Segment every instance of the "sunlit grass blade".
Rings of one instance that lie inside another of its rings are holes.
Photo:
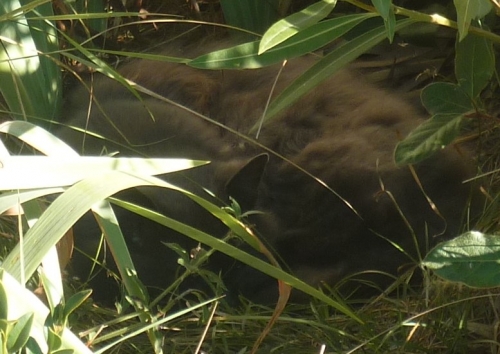
[[[12,156],[1,159],[3,167],[0,171],[0,190],[25,189],[31,189],[72,185],[78,181],[96,174],[108,171],[135,171],[148,175],[155,175],[168,173],[191,168],[206,164],[206,162],[183,159],[155,159],[133,158],[91,157],[73,157],[29,156]]]
[[[45,335],[46,331],[45,322],[49,312],[46,306],[32,292],[28,290],[7,272],[0,267],[0,280],[8,291],[6,291],[8,307],[8,318],[13,320],[18,318],[27,313],[33,313],[34,317],[33,326],[30,334],[36,341],[41,348],[47,351],[47,347]],[[76,353],[91,353],[90,349],[85,346],[70,330],[64,330],[62,334],[62,348],[71,349]]]
[[[0,49],[0,90],[13,116],[17,119],[26,119],[32,116],[42,117],[49,120],[56,116],[60,107],[61,95],[61,75],[54,58],[39,56],[39,52],[54,53],[58,50],[56,31],[53,23],[43,20],[43,15],[52,14],[51,2],[45,1],[31,2],[25,6],[28,10],[20,14],[16,9],[21,8],[21,3],[16,0],[6,0],[0,4],[0,15],[9,18],[9,20],[0,21],[0,32],[3,45]]]

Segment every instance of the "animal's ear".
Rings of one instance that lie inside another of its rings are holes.
[[[254,208],[258,194],[258,188],[262,178],[264,171],[269,160],[269,156],[266,154],[260,154],[251,159],[236,172],[226,185],[226,193],[237,201],[243,211],[247,211]]]

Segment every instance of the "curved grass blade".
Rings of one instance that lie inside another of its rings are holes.
[[[264,119],[264,123],[272,118],[282,110],[294,103],[303,95],[320,84],[351,61],[386,38],[385,26],[379,26],[359,36],[347,43],[335,49],[316,64],[305,72],[290,85],[271,103]],[[395,29],[399,30],[415,22],[409,19],[405,19],[397,22]],[[251,133],[255,133],[261,123],[257,122],[251,129]]]

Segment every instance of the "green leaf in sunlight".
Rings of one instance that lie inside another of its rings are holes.
[[[277,22],[270,27],[263,36],[260,42],[258,53],[259,55],[285,41],[299,32],[315,24],[326,17],[332,10],[336,6],[337,0],[321,0],[300,11],[289,16]]]
[[[469,286],[481,288],[490,287],[498,287],[500,284],[500,237],[497,235],[485,234],[475,231],[470,231],[453,239],[440,244],[430,251],[423,261],[423,265],[433,270],[435,274],[450,281],[463,283]]]
[[[280,62],[284,60],[303,55],[320,48],[343,35],[356,26],[367,19],[375,17],[375,14],[355,14],[324,21],[307,28],[288,40],[258,56],[259,41],[246,43],[204,55],[194,59],[187,64],[193,67],[207,69],[229,69],[258,68]]]
[[[411,132],[408,137],[398,144],[395,151],[395,162],[400,165],[416,163],[423,160],[438,151],[442,149],[452,142],[460,133],[460,129],[463,115],[450,114],[438,114],[432,117],[423,123]]]
[[[18,318],[13,326],[10,331],[9,335],[7,339],[7,346],[10,352],[14,353],[20,351],[25,345],[29,338],[33,323],[34,315],[33,313],[26,313]]]
[[[44,16],[52,15],[52,4],[47,1],[8,0],[0,2],[0,17],[6,17],[10,20],[0,20],[0,34],[2,45],[0,49],[0,89],[12,115],[18,119],[29,119],[36,117],[49,120],[56,116],[59,112],[62,95],[61,72],[57,64],[57,55],[51,55],[42,53],[55,53],[58,49],[57,31],[53,22],[43,20]],[[20,12],[19,8],[25,10]]]

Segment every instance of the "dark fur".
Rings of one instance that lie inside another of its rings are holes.
[[[350,274],[372,269],[397,274],[399,266],[412,261],[383,237],[404,248],[412,257],[418,258],[413,233],[419,241],[419,252],[425,252],[427,244],[458,235],[464,210],[471,194],[470,187],[461,182],[474,174],[474,164],[466,152],[449,147],[415,167],[419,182],[442,216],[433,210],[408,167],[396,167],[393,161],[393,152],[397,142],[423,121],[413,108],[396,95],[372,86],[351,71],[342,71],[322,84],[263,127],[258,142],[288,159],[325,183],[339,195],[333,193],[286,161],[273,155],[253,198],[246,192],[240,193],[241,184],[233,194],[242,194],[244,207],[265,211],[267,215],[252,220],[257,231],[292,271],[314,285],[324,282],[332,286]],[[213,166],[190,172],[192,178],[224,199],[228,194],[226,183],[247,160],[263,151],[258,147],[182,109],[151,98],[140,101],[118,83],[103,77],[95,77],[94,94],[103,111],[93,104],[87,127],[124,145],[132,144],[135,151],[118,145],[123,155],[140,154],[163,157],[183,157],[214,160]],[[234,71],[200,71],[183,65],[136,60],[121,66],[122,74],[141,85],[244,134],[260,119],[279,68],[275,66],[258,70]],[[149,193],[145,193],[157,210],[220,236],[224,234],[220,224],[205,214],[180,196]],[[275,285],[242,267],[228,277],[228,283],[254,299],[265,302]],[[89,97],[87,90],[74,90],[67,101],[65,123],[85,127]],[[290,61],[279,78],[274,97],[316,60],[311,56]],[[80,135],[64,129],[61,134],[77,149],[84,145]],[[157,252],[158,244],[140,235],[142,248],[135,253]],[[103,143],[87,137],[84,152],[96,154],[101,151]],[[155,264],[137,260],[139,272],[158,274]],[[190,246],[188,242],[163,230],[166,239]],[[164,282],[154,277],[148,281],[149,285],[165,286]],[[126,230],[131,233],[144,228],[131,225]],[[172,266],[167,268],[165,279],[171,279]],[[107,121],[107,117],[121,130],[121,135]],[[388,283],[381,278],[373,278],[382,286]]]

